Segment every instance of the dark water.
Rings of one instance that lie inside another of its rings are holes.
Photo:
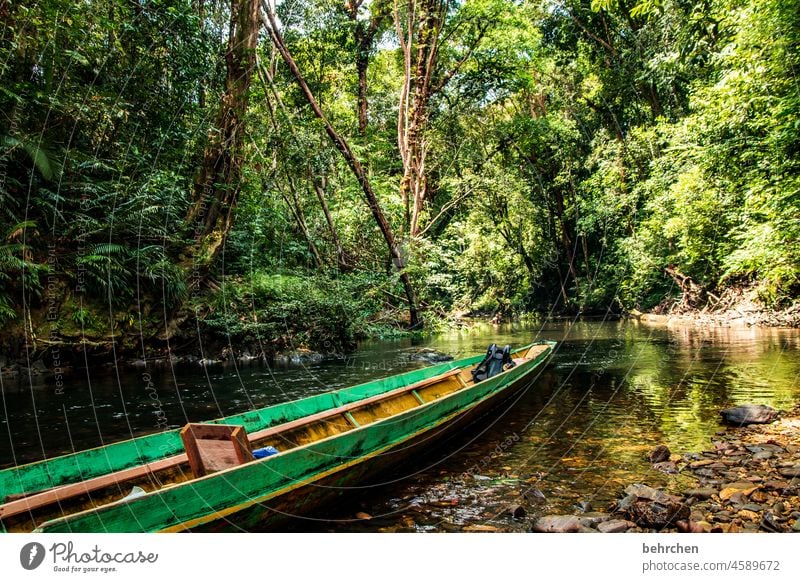
[[[796,330],[718,328],[710,329],[653,327],[633,322],[563,322],[476,327],[467,333],[454,333],[418,341],[368,342],[349,358],[293,367],[229,367],[204,370],[189,367],[142,371],[95,370],[67,379],[60,395],[52,384],[4,379],[0,439],[0,466],[10,466],[159,430],[230,414],[389,375],[424,365],[407,357],[417,347],[430,346],[458,357],[483,352],[488,343],[520,345],[541,338],[561,342],[547,369],[514,404],[442,445],[429,457],[388,477],[386,485],[346,497],[315,520],[297,520],[288,529],[320,531],[443,531],[490,525],[505,529],[523,529],[524,521],[514,521],[506,514],[510,506],[523,505],[529,514],[573,510],[573,504],[584,503],[601,510],[633,481],[659,486],[682,478],[655,472],[643,457],[658,444],[666,444],[674,453],[706,449],[719,426],[719,409],[748,401],[787,409],[800,399],[800,333]],[[359,510],[374,517],[369,521],[353,519]]]

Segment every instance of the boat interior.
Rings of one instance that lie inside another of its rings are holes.
[[[437,400],[474,384],[473,365],[453,369],[433,377],[344,405],[246,434],[244,427],[237,425],[189,423],[181,431],[185,452],[148,463],[113,472],[83,481],[45,490],[6,496],[0,508],[0,531],[30,532],[45,521],[180,484],[211,473],[256,460],[254,452],[280,453],[370,424]],[[514,364],[518,365],[532,360],[548,349],[547,344],[537,344],[511,353]]]

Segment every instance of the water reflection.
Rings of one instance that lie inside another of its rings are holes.
[[[322,516],[329,521],[298,521],[290,527],[302,530],[446,530],[495,525],[504,529],[518,527],[507,511],[518,504],[540,511],[570,511],[575,504],[602,509],[632,480],[644,480],[655,486],[682,478],[653,471],[643,457],[659,443],[679,452],[705,449],[717,429],[720,408],[750,401],[788,409],[800,396],[800,332],[793,330],[746,328],[704,328],[653,326],[635,322],[552,321],[543,323],[487,326],[419,341],[367,342],[353,356],[295,367],[271,368],[259,366],[202,370],[189,367],[158,371],[114,373],[98,370],[69,379],[61,395],[50,386],[3,382],[4,415],[0,429],[0,463],[4,466],[89,447],[157,430],[161,418],[171,427],[233,413],[389,375],[424,365],[407,357],[413,348],[427,346],[459,356],[483,352],[488,343],[519,345],[543,337],[561,342],[548,368],[513,406],[495,415],[494,422],[476,426],[442,446],[431,458],[403,471],[396,482],[346,500]],[[352,520],[358,510],[375,516],[369,521]]]

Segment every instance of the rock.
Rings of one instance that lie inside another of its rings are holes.
[[[706,459],[702,460],[694,461],[689,464],[689,468],[692,469],[697,469],[715,463],[715,461],[711,459]]]
[[[777,418],[778,411],[771,407],[763,405],[747,404],[730,408],[720,411],[724,422],[734,425],[741,426],[749,424],[764,424],[772,422]]]
[[[755,512],[743,509],[738,512],[737,515],[742,518],[750,521],[755,522],[760,520],[760,515]]]
[[[800,477],[800,465],[795,465],[793,466],[780,468],[778,471],[781,476],[789,478],[795,478]]]
[[[546,497],[542,491],[536,488],[530,488],[523,492],[523,498],[533,503],[542,503],[546,502]]]
[[[521,519],[525,517],[527,513],[524,507],[520,505],[514,505],[509,508],[507,512],[512,518],[517,519]]]
[[[774,518],[770,513],[766,513],[762,519],[760,523],[760,529],[770,532],[774,532],[778,533],[786,531],[786,527],[776,522]]]
[[[574,505],[574,507],[583,513],[587,512],[592,510],[592,506],[590,502],[586,501],[580,501]]]
[[[469,532],[495,532],[499,531],[499,528],[489,525],[479,524],[477,525],[470,525],[463,528],[462,531]]]
[[[783,515],[786,511],[786,506],[784,502],[780,501],[774,505],[772,509],[775,514],[779,515]]]
[[[371,520],[373,517],[369,514],[365,512],[357,512],[355,515],[356,518],[360,520]]]
[[[747,496],[741,491],[735,491],[727,500],[731,503],[737,505],[741,505],[747,503]]]
[[[764,488],[768,490],[781,491],[786,490],[789,486],[788,482],[782,481],[778,481],[772,480],[764,483]]]
[[[800,532],[800,519],[799,519],[797,520],[796,520],[792,527],[793,531],[798,532]]]
[[[695,489],[691,489],[684,492],[685,496],[703,500],[708,499],[713,496],[717,494],[717,490],[712,488],[699,488]]]
[[[630,496],[634,496],[638,498],[664,503],[674,502],[675,503],[681,501],[679,497],[668,494],[661,491],[642,484],[632,484],[625,489],[625,493]]]
[[[755,460],[765,460],[769,459],[773,457],[773,453],[769,451],[760,451],[753,454],[752,458]]]
[[[681,520],[676,522],[676,526],[678,530],[683,533],[703,533],[707,531],[703,524],[707,524],[707,522],[697,522],[690,520]]]
[[[746,510],[754,512],[759,512],[763,511],[763,507],[761,505],[754,503],[748,503],[743,505],[740,509],[742,510]]]
[[[585,514],[579,518],[581,525],[585,527],[597,527],[597,525],[610,519],[610,515],[605,513],[601,513],[595,512],[596,513]]]
[[[533,525],[532,531],[540,533],[570,533],[579,531],[581,526],[579,518],[575,516],[557,515],[544,516],[536,520]]]
[[[437,363],[447,361],[451,361],[454,359],[452,355],[446,354],[430,348],[423,348],[408,356],[409,360],[416,361],[422,361],[432,363]]]
[[[623,533],[636,524],[623,520],[613,519],[611,520],[602,522],[597,525],[597,530],[602,533]]]
[[[671,453],[668,447],[664,445],[660,445],[651,451],[648,457],[649,462],[653,464],[661,463],[669,460]]]
[[[670,461],[666,461],[653,464],[653,468],[661,472],[668,474],[678,474],[678,469],[675,463]]]
[[[720,499],[724,501],[732,498],[735,494],[740,493],[746,497],[759,488],[751,483],[732,483],[724,486],[719,495]]]
[[[37,359],[30,368],[31,371],[36,374],[46,374],[50,373],[49,369],[43,361]]]
[[[641,484],[627,486],[625,491],[627,496],[619,502],[617,511],[626,519],[641,527],[662,529],[680,520],[688,520],[690,516],[690,509],[681,498],[674,496]]]

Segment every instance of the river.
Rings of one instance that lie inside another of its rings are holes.
[[[161,429],[227,415],[365,381],[425,365],[408,357],[418,348],[428,347],[460,357],[485,351],[488,343],[519,345],[541,338],[559,341],[556,353],[533,385],[510,407],[475,425],[443,445],[432,455],[388,477],[384,485],[349,496],[312,519],[296,519],[287,529],[299,531],[452,531],[480,529],[522,530],[527,519],[512,519],[508,508],[523,506],[527,518],[537,514],[606,508],[629,482],[644,482],[653,486],[680,486],[681,475],[667,475],[652,469],[645,457],[659,443],[678,453],[707,449],[720,426],[719,410],[734,404],[759,403],[789,409],[800,397],[800,331],[762,328],[706,328],[658,326],[631,321],[560,321],[475,326],[469,330],[414,340],[364,342],[354,354],[307,365],[273,367],[261,365],[202,368],[191,366],[143,370],[94,369],[67,377],[62,391],[49,382],[3,380],[3,415],[0,430],[0,466],[4,467],[104,444]]]

